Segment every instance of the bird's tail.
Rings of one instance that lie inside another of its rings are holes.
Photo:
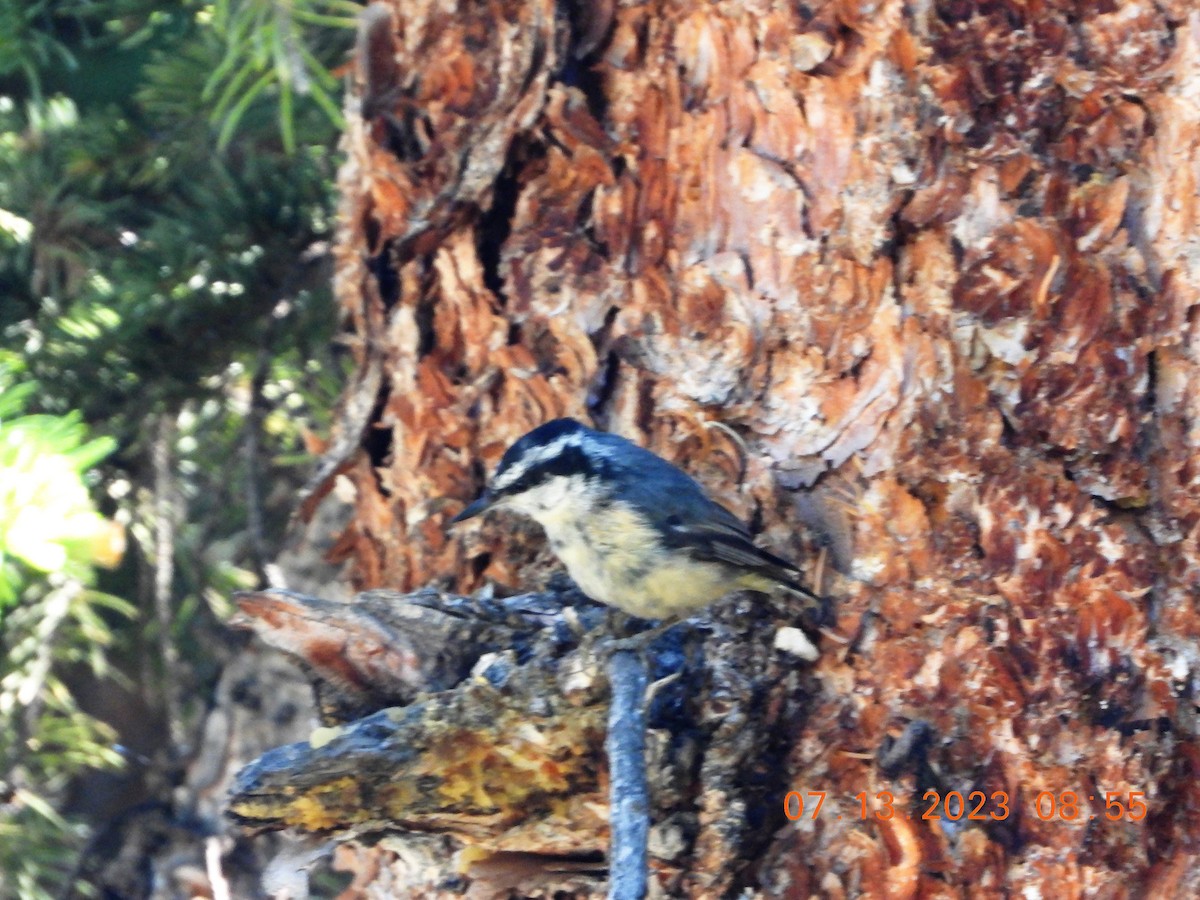
[[[776,577],[776,583],[785,590],[808,601],[810,608],[814,610],[814,625],[821,626],[830,625],[834,623],[833,604],[831,598],[820,595],[788,576],[780,575]]]
[[[763,551],[763,563],[743,578],[744,585],[749,589],[772,593],[779,589],[804,599],[810,614],[810,622],[813,627],[832,624],[834,620],[832,601],[801,584],[795,577],[800,572],[790,564]]]

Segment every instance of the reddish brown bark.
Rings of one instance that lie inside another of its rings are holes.
[[[764,544],[803,558],[839,518],[832,495],[852,491],[846,576],[828,582],[839,616],[804,705],[784,683],[766,689],[789,743],[782,765],[761,763],[778,811],[729,839],[739,797],[712,787],[698,797],[692,897],[748,886],[767,896],[998,896],[1023,888],[1049,896],[1188,895],[1200,890],[1195,685],[1200,656],[1200,537],[1197,174],[1200,168],[1200,18],[1187,2],[996,2],[600,3],[568,18],[546,1],[477,3],[399,2],[369,37],[390,32],[395,64],[363,65],[373,107],[347,129],[337,290],[367,373],[382,372],[363,450],[339,460],[357,490],[356,515],[341,544],[357,586],[407,589],[428,583],[530,585],[552,565],[535,531],[511,522],[447,536],[444,527],[512,439],[545,419],[569,413],[633,438],[686,467],[734,510],[761,523]],[[1006,793],[1010,814],[984,821],[923,821],[922,791]],[[927,747],[885,772],[877,752],[918,719],[933,726]],[[785,792],[826,791],[822,814],[790,823],[781,814]],[[1146,819],[1107,821],[1101,797],[1145,791]],[[1036,796],[1078,794],[1080,819],[1038,818]],[[857,793],[894,793],[898,817],[860,821]],[[753,633],[709,653],[743,653]]]

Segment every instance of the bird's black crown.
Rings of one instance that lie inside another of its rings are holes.
[[[597,434],[574,419],[561,417],[541,425],[519,439],[504,453],[493,479],[492,490],[498,496],[515,495],[532,488],[556,476],[582,475],[586,477],[596,474],[598,462],[588,451],[587,444]]]

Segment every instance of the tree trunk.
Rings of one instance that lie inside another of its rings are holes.
[[[356,513],[339,546],[357,589],[538,587],[555,565],[536,528],[508,519],[445,531],[511,441],[543,421],[566,414],[626,436],[681,465],[758,530],[763,546],[800,560],[835,602],[836,621],[810,674],[773,645],[793,609],[733,598],[713,609],[719,628],[703,643],[709,681],[693,686],[695,782],[667,805],[686,824],[650,850],[658,889],[669,896],[1010,896],[1183,896],[1200,894],[1197,691],[1200,569],[1200,355],[1197,178],[1200,168],[1200,15],[1183,2],[1076,3],[1059,0],[674,3],[425,0],[372,5],[358,45],[363,117],[352,111],[346,136],[336,290],[351,329],[360,372],[310,511],[337,474],[354,484]],[[402,883],[403,857],[383,846],[346,854],[360,890],[428,891],[463,867]],[[559,883],[587,896],[575,873]],[[509,875],[518,895],[536,882]]]

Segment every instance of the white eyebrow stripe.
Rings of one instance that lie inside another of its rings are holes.
[[[550,443],[530,450],[505,471],[494,479],[491,487],[495,490],[502,490],[514,483],[538,464],[557,456],[569,447],[582,445],[583,435],[580,431],[561,436]]]

